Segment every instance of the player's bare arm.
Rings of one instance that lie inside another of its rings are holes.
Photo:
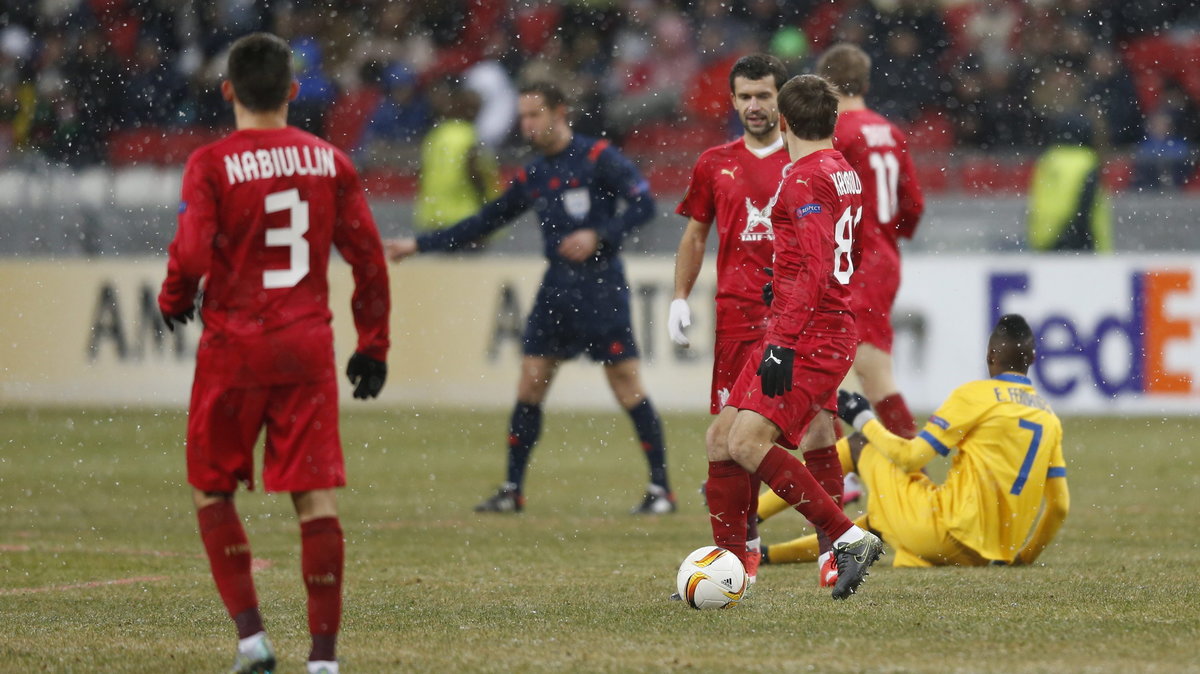
[[[691,314],[687,300],[701,271],[708,236],[711,229],[711,223],[704,223],[693,218],[689,218],[677,252],[675,270],[675,287],[674,298],[670,306],[668,321],[668,332],[673,342],[685,347],[690,346],[690,341],[683,330],[691,325]]]

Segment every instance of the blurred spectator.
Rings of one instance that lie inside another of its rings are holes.
[[[1102,145],[1125,147],[1138,142],[1143,136],[1143,118],[1138,106],[1128,104],[1137,100],[1137,92],[1129,75],[1117,54],[1105,46],[1096,45],[1089,57],[1085,69],[1087,83],[1084,95],[1094,111],[1093,116],[1101,120],[1102,126],[1099,130],[1104,136]]]
[[[1134,186],[1143,189],[1162,189],[1182,186],[1195,171],[1194,147],[1176,131],[1174,117],[1167,109],[1161,109],[1147,118],[1145,139],[1137,145],[1134,158]]]
[[[463,74],[463,85],[476,96],[480,103],[478,113],[474,120],[475,130],[480,142],[492,148],[499,147],[510,137],[517,114],[517,91],[509,74],[498,60],[498,56],[503,53],[507,40],[503,39],[503,33],[492,35],[484,52],[485,58],[465,70]]]
[[[618,49],[612,73],[615,97],[608,107],[610,123],[618,133],[625,133],[643,122],[672,119],[679,109],[685,88],[700,71],[701,59],[694,46],[696,36],[683,14],[668,10],[660,13],[648,21],[629,26],[629,32],[618,38]]]
[[[1079,251],[1112,252],[1111,207],[1107,194],[1101,183],[1101,163],[1099,155],[1092,146],[1092,128],[1081,110],[1064,112],[1052,120],[1052,139],[1047,150],[1038,158],[1032,178],[1028,200],[1029,243],[1036,251]]]
[[[972,47],[967,51],[978,57],[984,69],[990,72],[1007,69],[1011,65],[1014,49],[1017,45],[1017,35],[1023,19],[1023,13],[1020,3],[1010,2],[978,2],[975,10],[966,21],[965,32]]]
[[[61,109],[62,129],[75,137],[64,147],[57,148],[63,154],[60,158],[82,166],[103,161],[106,153],[108,135],[115,127],[115,111],[124,91],[118,66],[107,46],[104,34],[96,27],[83,32],[77,51],[68,58],[66,72],[68,91],[72,100]]]
[[[808,38],[802,29],[794,26],[785,26],[774,33],[769,43],[768,51],[783,62],[790,76],[803,72],[811,51]]]
[[[419,190],[415,205],[414,224],[417,231],[422,232],[444,228],[476,213],[483,204],[500,195],[499,173],[496,160],[489,150],[482,147],[472,122],[479,109],[478,95],[451,80],[443,80],[430,89],[430,102],[438,121],[425,137],[422,146]],[[485,242],[480,242],[463,250],[481,250]]]
[[[289,123],[315,135],[324,137],[325,113],[337,95],[332,81],[324,72],[322,64],[322,48],[315,38],[305,36],[292,41],[292,45],[295,76],[299,84],[299,92],[289,106]]]
[[[117,113],[117,122],[121,127],[162,126],[180,122],[180,109],[187,95],[187,82],[177,71],[172,64],[164,61],[162,51],[156,42],[144,42],[139,45],[136,57],[125,86],[125,92]]]
[[[422,101],[429,83],[448,75],[460,78],[483,102],[475,127],[481,141],[497,148],[512,138],[515,80],[549,79],[569,91],[580,131],[671,152],[669,139],[691,122],[720,134],[725,132],[727,87],[716,74],[742,51],[768,49],[784,58],[792,73],[801,72],[818,50],[835,38],[862,45],[875,59],[872,106],[926,130],[942,149],[961,147],[1017,152],[1048,142],[1051,124],[1066,111],[1087,110],[1097,147],[1132,153],[1145,137],[1143,112],[1160,110],[1169,92],[1185,92],[1188,113],[1170,112],[1172,142],[1200,143],[1200,2],[1143,3],[1108,0],[443,0],[197,0],[30,0],[5,2],[0,18],[0,119],[13,144],[32,146],[52,158],[79,163],[103,161],[108,134],[117,126],[181,124],[208,129],[231,124],[231,116],[217,90],[224,73],[224,51],[234,38],[259,29],[277,32],[293,43],[302,87],[291,118],[300,127],[327,134],[350,126],[355,140],[365,125],[373,141],[396,144],[390,160],[415,157],[430,116]],[[375,110],[377,93],[361,77],[367,63],[406,65],[385,103]],[[349,100],[354,123],[330,125],[331,109],[344,114]],[[1159,140],[1164,121],[1158,118],[1146,146]]]
[[[872,68],[872,107],[886,118],[911,122],[918,116],[923,104],[929,101],[931,92],[937,91],[940,78],[929,58],[923,55],[922,41],[913,29],[904,24],[893,29],[886,39],[882,58],[872,58],[879,66]]]
[[[429,111],[427,102],[419,90],[417,76],[403,63],[393,63],[385,72],[382,84],[385,96],[371,117],[364,130],[362,144],[365,149],[372,150],[372,145],[400,143],[416,143],[429,126]]]

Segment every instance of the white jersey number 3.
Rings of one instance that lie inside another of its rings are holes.
[[[290,263],[288,269],[263,271],[263,285],[265,289],[289,288],[294,286],[307,275],[309,268],[309,245],[304,236],[309,228],[309,213],[308,202],[301,200],[298,189],[292,189],[267,195],[265,199],[265,210],[267,214],[290,210],[290,221],[287,227],[266,229],[266,246],[288,246],[290,250]]]
[[[854,266],[852,255],[854,229],[861,219],[863,210],[861,205],[856,211],[851,207],[846,209],[835,225],[835,241],[837,245],[834,252],[834,270],[833,275],[838,282],[844,285],[848,284],[854,271]]]

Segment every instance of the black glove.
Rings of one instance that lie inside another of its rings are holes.
[[[194,305],[179,314],[169,315],[163,312],[162,316],[168,330],[174,332],[176,324],[183,325],[194,318],[195,312],[195,307]]]
[[[767,281],[762,287],[762,297],[765,304],[769,307],[772,305],[774,298],[773,281]],[[762,269],[768,276],[773,277],[773,269],[770,267],[766,267]]]
[[[874,414],[867,399],[860,394],[839,389],[837,402],[838,406],[838,417],[861,432],[862,426],[855,422],[857,421],[864,425],[870,418],[874,418]],[[868,417],[862,417],[865,413]]]
[[[761,379],[762,390],[764,395],[768,397],[774,397],[782,395],[793,388],[793,371],[794,353],[793,349],[770,344],[767,344],[757,372]]]
[[[355,387],[353,395],[356,399],[374,398],[378,396],[384,385],[387,373],[387,367],[386,362],[378,360],[364,354],[356,352],[350,358],[347,366],[346,373],[349,380]]]

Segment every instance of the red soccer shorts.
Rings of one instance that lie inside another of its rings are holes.
[[[855,322],[859,343],[868,343],[889,354],[892,350],[894,335],[891,320],[892,308],[899,288],[901,275],[899,254],[884,243],[869,250],[863,249],[861,262],[852,277],[851,307],[855,315]]]
[[[200,371],[196,373],[188,419],[187,458],[189,484],[202,491],[233,492],[240,481],[252,490],[254,486],[254,448],[261,428],[267,427],[263,465],[263,484],[267,492],[294,492],[345,486],[345,470],[338,429],[337,383],[334,377],[307,383],[248,388],[234,388],[206,381]]]
[[[821,409],[827,409],[832,399],[835,410],[837,388],[848,372],[853,361],[856,340],[840,336],[797,346],[793,368],[793,389],[780,396],[770,398],[763,395],[757,371],[766,343],[760,343],[738,377],[728,404],[742,410],[750,410],[762,415],[779,427],[781,436],[778,441],[786,446],[798,447],[808,424]]]
[[[710,414],[718,414],[728,401],[743,367],[756,355],[761,359],[761,339],[742,340],[723,339],[718,337],[715,343],[710,399]]]

